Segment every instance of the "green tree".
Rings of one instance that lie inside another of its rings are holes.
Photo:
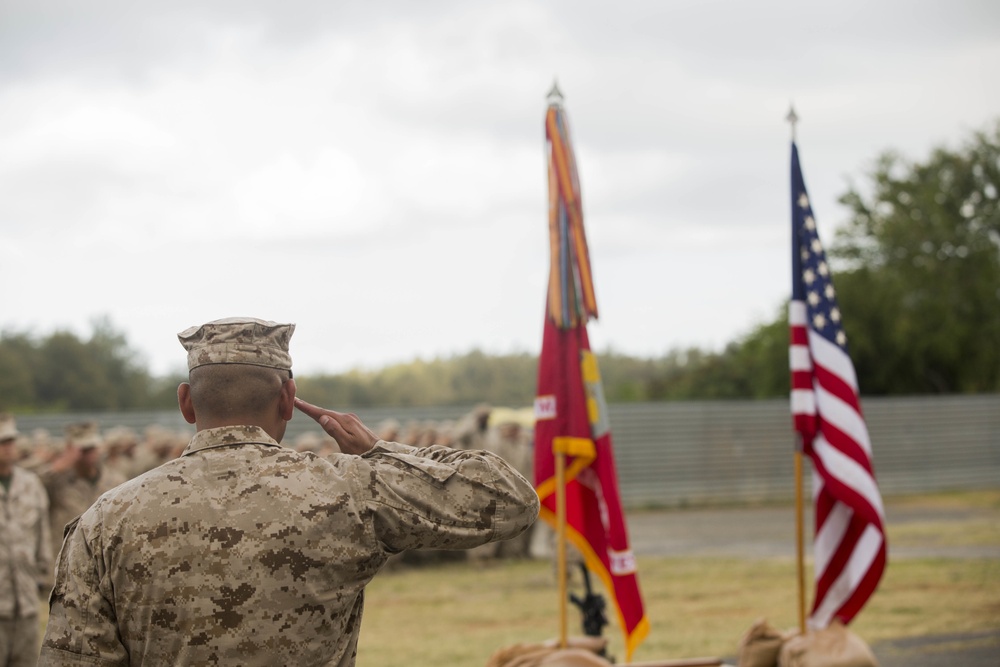
[[[977,132],[959,150],[935,149],[926,163],[911,162],[892,152],[881,155],[869,176],[868,189],[851,188],[840,200],[851,209],[851,220],[838,234],[830,255],[841,262],[836,279],[852,356],[865,393],[983,392],[1000,390],[1000,209],[997,204],[1000,187],[1000,122],[989,132]]]
[[[102,369],[111,393],[110,401],[112,409],[123,409],[149,407],[150,389],[151,381],[145,366],[128,344],[123,333],[115,329],[107,317],[101,317],[92,321],[92,334],[87,346],[89,353]]]
[[[37,359],[37,350],[35,342],[25,333],[5,333],[0,336],[0,404],[5,410],[20,411],[36,406],[38,400],[34,369]]]
[[[743,380],[744,391],[741,396],[734,396],[731,398],[769,398],[788,395],[790,388],[790,374],[788,366],[789,344],[789,330],[786,303],[780,308],[780,314],[771,322],[758,325],[732,347],[729,357]]]
[[[0,406],[15,411],[40,410],[104,410],[146,407],[162,407],[168,397],[158,386],[157,395],[153,395],[153,383],[143,363],[129,347],[124,335],[116,330],[107,318],[98,318],[92,324],[93,330],[90,338],[84,341],[70,331],[58,331],[40,339],[26,333],[6,332],[0,335]],[[176,401],[171,390],[171,404]]]
[[[38,397],[43,406],[63,410],[107,410],[115,407],[114,391],[104,369],[85,343],[69,331],[56,331],[41,343],[39,357],[40,363],[36,371]]]

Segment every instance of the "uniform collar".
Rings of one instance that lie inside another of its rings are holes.
[[[254,444],[277,447],[282,446],[272,438],[260,427],[248,425],[239,425],[207,429],[197,432],[181,455],[184,456],[207,449],[247,444]]]

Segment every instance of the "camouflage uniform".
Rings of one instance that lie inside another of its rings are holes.
[[[50,525],[52,529],[52,553],[57,555],[62,544],[64,527],[81,514],[93,504],[101,494],[126,481],[125,476],[102,465],[97,479],[86,479],[72,469],[56,473],[49,472],[44,468],[38,472],[48,493],[50,505]]]
[[[35,474],[14,466],[11,473],[9,490],[0,485],[0,582],[0,626],[3,630],[0,640],[0,664],[25,665],[34,664],[37,655],[39,623],[37,619],[39,608],[39,587],[44,583],[52,566],[48,512],[48,499],[43,486]]]
[[[256,426],[230,426],[199,431],[180,457],[106,494],[71,527],[60,559],[40,665],[354,665],[366,586],[392,553],[418,548],[467,548],[519,534],[537,518],[538,500],[532,485],[496,455],[433,446],[423,449],[382,441],[362,456],[337,455],[328,460],[281,446]]]

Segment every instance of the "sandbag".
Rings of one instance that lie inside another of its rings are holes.
[[[612,663],[590,651],[578,648],[568,648],[566,649],[558,649],[543,659],[539,664],[540,667],[611,667]]]
[[[558,640],[554,639],[538,643],[521,643],[499,649],[490,656],[486,667],[567,667],[598,667],[612,664],[598,655],[606,649],[607,641],[604,637],[568,637],[566,649],[558,649]]]
[[[763,617],[754,622],[740,640],[738,650],[738,667],[776,667],[780,650],[784,642],[797,634],[797,630],[782,632],[772,625]]]
[[[499,649],[492,654],[487,663],[486,667],[533,667],[539,663],[542,658],[550,654],[553,649],[537,643],[531,644],[517,644]]]
[[[878,662],[868,645],[858,636],[840,622],[835,620],[826,628],[790,638],[782,645],[778,659],[778,667],[878,667]]]

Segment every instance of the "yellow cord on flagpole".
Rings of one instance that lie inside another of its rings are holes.
[[[795,453],[795,481],[796,503],[796,540],[797,562],[798,594],[798,613],[800,633],[805,634],[806,630],[806,609],[804,543],[804,513],[803,490],[803,456],[801,444],[801,435]]]
[[[557,574],[558,580],[560,621],[559,632],[559,648],[568,648],[568,612],[567,603],[568,595],[567,572],[566,543],[566,476],[565,472],[566,462],[566,453],[557,450],[555,459],[556,469],[557,535]]]

